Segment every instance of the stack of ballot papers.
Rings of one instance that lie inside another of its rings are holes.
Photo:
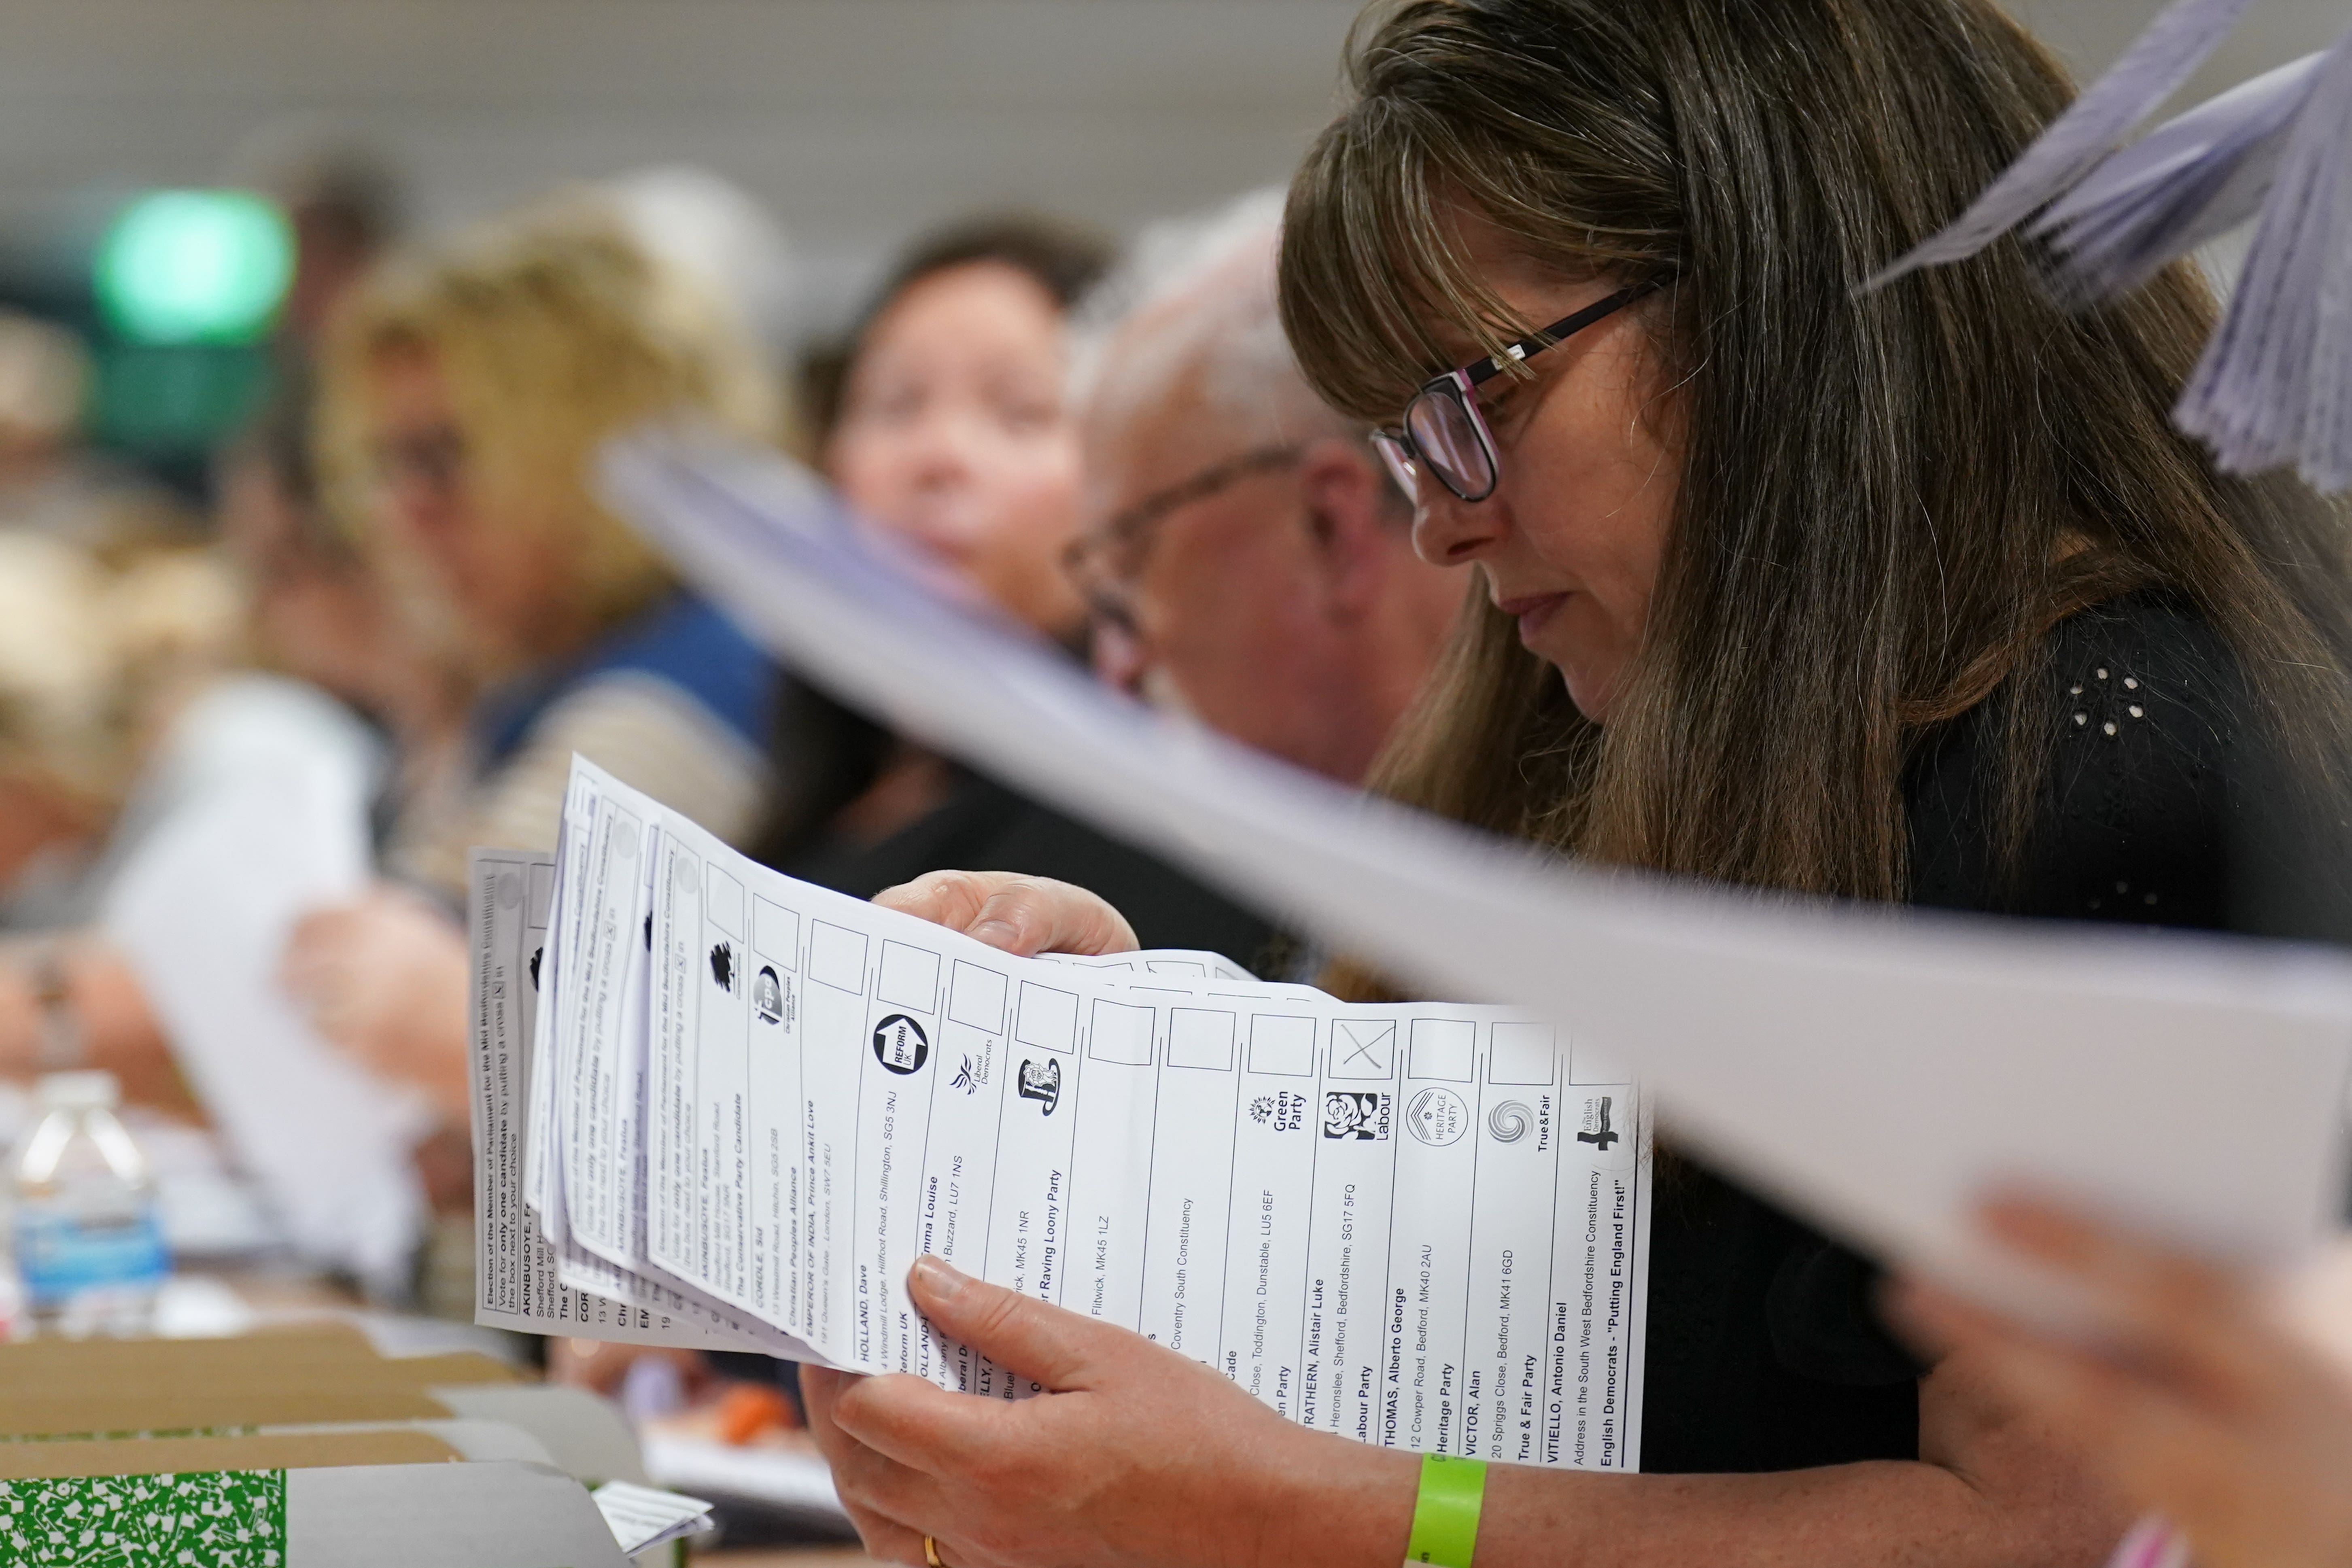
[[[1881,271],[1865,287],[1877,289],[1915,269],[1966,259],[2018,227],[2049,243],[2061,295],[2084,304],[2144,284],[2164,265],[2250,221],[2259,219],[2227,310],[2174,411],[2179,427],[2209,442],[2222,470],[2246,474],[2290,465],[2322,491],[2352,489],[2352,29],[2328,50],[2278,67],[2131,142],[2132,133],[2212,55],[2249,8],[2252,0],[2173,0],[2116,61],[1954,221]]]
[[[921,1254],[1149,1338],[1211,1365],[1292,1420],[1383,1446],[1612,1471],[1638,1466],[1650,1194],[1642,1090],[1621,1068],[1523,1010],[1455,1004],[1347,1005],[1307,986],[1263,983],[1221,956],[1161,951],[1089,959],[1014,957],[935,925],[767,871],[655,801],[576,759],[554,857],[478,850],[473,862],[482,1323],[767,1352],[860,1372],[908,1372],[979,1396],[1015,1399],[1039,1387],[932,1330],[908,1300],[904,1276]]]

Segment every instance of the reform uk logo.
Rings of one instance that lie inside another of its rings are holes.
[[[928,1060],[929,1051],[928,1040],[920,1026],[912,1018],[902,1014],[887,1016],[876,1027],[873,1037],[873,1047],[877,1059],[884,1068],[895,1074],[910,1075],[919,1070]]]

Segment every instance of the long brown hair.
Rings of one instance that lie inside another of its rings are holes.
[[[1518,646],[1509,624],[1475,596],[1439,671],[1381,765],[1377,787],[1444,814],[1607,861],[1806,892],[1898,900],[1906,886],[1903,767],[1924,727],[1994,698],[2008,738],[1994,786],[2015,856],[2052,730],[2030,674],[2049,627],[2073,611],[2140,587],[2177,595],[2242,657],[2260,710],[2317,775],[2336,776],[2349,733],[2336,515],[2287,483],[2223,479],[2168,418],[2214,317],[2207,286],[2185,265],[2110,307],[2065,314],[2018,242],[1858,297],[1861,280],[1963,208],[2067,101],[2063,70],[1989,0],[1415,0],[1368,14],[1349,46],[1354,101],[1316,142],[1292,186],[1280,262],[1284,320],[1309,379],[1342,410],[1386,422],[1446,359],[1431,324],[1448,321],[1492,351],[1529,331],[1472,273],[1452,216],[1465,205],[1562,274],[1664,280],[1646,310],[1686,435],[1679,498],[1643,645],[1602,729],[1577,714],[1556,674]]]

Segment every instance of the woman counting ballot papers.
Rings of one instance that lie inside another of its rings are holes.
[[[1587,861],[1762,889],[2072,921],[2340,938],[2347,641],[2332,515],[2292,485],[2223,478],[2167,418],[2214,317],[2204,284],[2180,266],[2112,302],[2068,314],[2014,241],[1864,294],[1865,280],[1966,206],[2067,103],[2063,73],[1990,0],[1421,0],[1376,11],[1350,47],[1353,101],[1316,143],[1293,184],[1280,258],[1286,323],[1304,369],[1336,407],[1378,423],[1426,559],[1471,567],[1486,590],[1374,782],[1391,796]],[[2074,1565],[2097,1563],[2130,1523],[2129,1505],[2002,1395],[1981,1341],[1922,1364],[1880,1326],[1876,1268],[1675,1147],[1669,1123],[1655,1158],[1640,1475],[1437,1462],[1286,1424],[1213,1371],[1121,1329],[920,1260],[908,1289],[932,1324],[1049,1391],[1015,1405],[967,1399],[918,1379],[808,1372],[812,1424],[870,1549],[890,1562],[999,1565],[1468,1563],[1517,1564]],[[932,874],[880,900],[1017,953],[1130,946],[1119,914],[1080,889],[977,870]]]

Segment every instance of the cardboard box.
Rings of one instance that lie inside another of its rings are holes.
[[[475,1568],[628,1568],[603,1516],[581,1483],[547,1467],[508,1461],[210,1469],[0,1480],[0,1559],[29,1568],[110,1561],[281,1565],[285,1568],[413,1568],[443,1563]],[[228,1451],[250,1458],[261,1449],[245,1446]],[[275,1438],[220,1439],[250,1446]]]
[[[489,1422],[520,1428],[540,1445],[527,1457],[547,1458],[583,1480],[646,1480],[635,1438],[615,1405],[583,1390],[520,1382],[501,1363],[470,1352],[408,1358],[382,1358],[356,1331],[334,1329],[220,1340],[37,1341],[0,1345],[0,1437],[56,1439],[247,1434],[281,1428]]]

